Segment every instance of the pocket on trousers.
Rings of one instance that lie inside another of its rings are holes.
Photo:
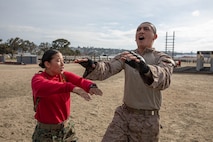
[[[37,125],[36,127],[32,137],[33,142],[51,142],[52,141],[52,137],[51,132],[50,132],[47,130],[43,129],[39,129]]]
[[[147,118],[143,124],[143,134],[148,134],[148,135],[152,134],[153,135],[158,135],[159,133],[160,126],[159,123],[159,118],[155,116],[149,116],[151,117]]]
[[[131,132],[140,133],[147,129],[151,129],[149,128],[153,125],[150,123],[149,123],[148,119],[146,119],[143,117],[136,117],[132,119],[129,124],[129,129]]]
[[[160,130],[160,126],[159,117],[158,116],[154,116],[150,119],[150,123],[152,124],[152,133],[158,135]]]
[[[36,127],[32,137],[33,141],[34,142],[55,142],[56,139],[60,139],[61,142],[61,138],[58,138],[59,134],[59,131],[43,129],[38,127],[37,125]]]
[[[64,132],[64,138],[63,138],[65,142],[68,141],[66,142],[71,142],[69,141],[73,142],[77,142],[78,138],[76,135],[76,134],[74,126],[74,122],[70,120],[66,126],[65,125]]]

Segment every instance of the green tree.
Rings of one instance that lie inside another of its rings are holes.
[[[62,54],[66,56],[66,55],[70,55],[68,56],[73,55],[75,54],[73,50],[71,50],[70,46],[69,48],[70,42],[68,40],[64,39],[60,38],[62,39],[58,39],[52,42],[52,48],[55,49],[59,50]]]
[[[30,40],[24,40],[26,41],[22,41],[21,45],[22,51],[23,52],[27,53],[26,52],[32,53],[33,51],[34,49],[35,51],[36,45],[34,43],[29,41]]]
[[[52,48],[55,49],[59,50],[60,52],[60,49],[64,48],[68,48],[70,44],[70,42],[68,40],[64,39],[61,38],[61,39],[54,40],[52,43]]]
[[[81,52],[79,50],[75,50],[75,56],[77,56],[81,55]]]
[[[63,55],[68,56],[74,55],[74,51],[72,50],[68,47],[64,48],[62,48],[59,50]]]
[[[52,46],[50,43],[46,42],[42,42],[41,44],[40,42],[39,48],[41,53],[43,53],[51,48]],[[39,53],[39,55],[40,55],[40,54]]]
[[[0,54],[6,54],[6,51],[7,45],[4,43],[1,42],[4,40],[0,39]]]
[[[11,56],[10,55],[11,59],[14,58],[14,54],[17,53],[18,49],[22,48],[22,46],[23,40],[18,37],[14,38],[8,39],[7,44],[7,48],[6,49],[7,51]]]

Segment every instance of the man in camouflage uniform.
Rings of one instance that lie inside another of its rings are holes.
[[[109,77],[118,73],[124,69],[125,73],[125,84],[124,91],[123,104],[116,109],[114,116],[112,121],[108,127],[104,136],[102,142],[159,142],[159,134],[160,126],[159,121],[160,117],[159,112],[161,105],[162,100],[161,91],[169,87],[171,80],[171,76],[173,71],[174,63],[171,57],[161,52],[156,51],[152,46],[154,42],[157,37],[156,28],[152,23],[148,22],[144,22],[138,26],[136,33],[135,39],[138,47],[136,50],[124,52],[116,56],[111,60],[107,62],[94,62],[89,59],[79,59],[75,61],[80,64],[87,69],[84,74],[84,77],[94,80],[103,80],[109,78]]]

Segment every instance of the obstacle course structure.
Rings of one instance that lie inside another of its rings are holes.
[[[197,51],[197,62],[196,69],[197,71],[201,71],[204,67],[204,63],[209,63],[210,65],[210,72],[213,72],[213,51]]]

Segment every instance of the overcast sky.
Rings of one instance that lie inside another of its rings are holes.
[[[175,51],[180,52],[196,52],[199,50],[213,50],[213,0],[140,0],[0,0],[0,38],[5,42],[11,38],[19,37],[25,40],[29,40],[38,45],[42,42],[47,42],[52,43],[52,41],[61,38],[67,39],[71,42],[71,46],[76,47],[78,46],[108,48],[124,49],[131,50],[136,48],[135,35],[135,30],[141,22],[148,21],[152,22],[157,27],[158,39],[155,41],[154,46],[157,50],[164,51],[165,47],[166,32],[171,36],[175,31]]]

